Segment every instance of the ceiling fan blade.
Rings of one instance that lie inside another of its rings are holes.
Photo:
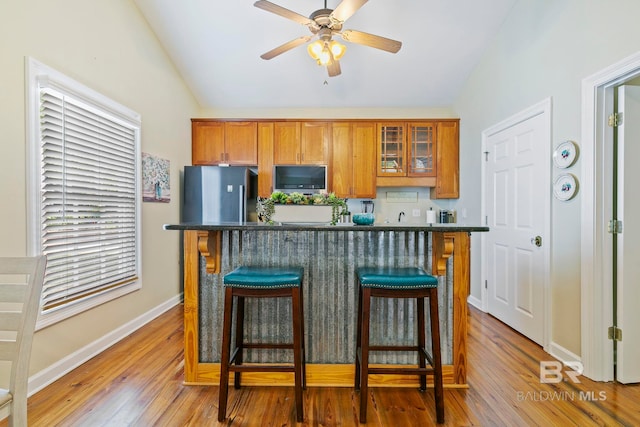
[[[338,34],[346,41],[371,47],[387,51],[387,52],[396,53],[401,49],[402,42],[383,37],[355,30],[346,30]]]
[[[314,36],[302,36],[290,41],[267,52],[260,56],[262,59],[269,60],[285,52],[294,48],[311,40]]]
[[[294,21],[306,26],[311,27],[316,27],[317,25],[314,21],[304,16],[285,8],[278,5],[265,0],[259,0],[254,3],[254,6],[263,10],[279,15],[283,17]]]
[[[335,9],[331,14],[331,17],[336,21],[342,23],[350,17],[369,0],[343,0]]]
[[[327,69],[329,77],[333,77],[341,74],[341,69],[340,64],[338,60],[333,59],[333,55],[331,59],[331,60],[327,65]]]

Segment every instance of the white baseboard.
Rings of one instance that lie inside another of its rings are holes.
[[[178,304],[182,301],[182,295],[178,295],[165,302],[125,324],[79,350],[60,360],[52,365],[33,375],[29,378],[28,389],[28,396],[34,394],[103,351],[126,337],[157,317]]]
[[[482,306],[482,301],[479,299],[471,295],[467,297],[467,302],[476,308],[484,312],[486,312],[485,311]]]
[[[571,365],[572,362],[582,362],[581,356],[575,354],[563,347],[552,341],[549,346],[549,354],[565,364]]]

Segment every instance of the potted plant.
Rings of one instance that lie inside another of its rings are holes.
[[[273,216],[276,212],[276,205],[313,206],[326,206],[331,208],[331,217],[330,224],[335,225],[338,223],[340,216],[348,212],[346,200],[338,197],[334,193],[326,194],[316,194],[308,196],[297,192],[288,193],[278,192],[273,192],[269,198],[258,198],[257,210],[260,221],[269,224],[274,224]]]

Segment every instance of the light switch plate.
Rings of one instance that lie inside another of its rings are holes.
[[[412,210],[412,216],[415,217],[420,217],[421,213],[420,209],[418,208]]]

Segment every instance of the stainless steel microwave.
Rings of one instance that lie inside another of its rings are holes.
[[[322,192],[327,190],[327,165],[275,165],[273,171],[274,191],[281,191],[286,193],[297,192],[308,194]]]

